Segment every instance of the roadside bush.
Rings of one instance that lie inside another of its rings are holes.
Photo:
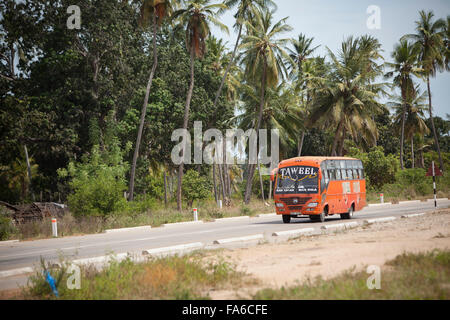
[[[15,231],[14,224],[13,226],[12,219],[4,215],[0,212],[0,241],[5,240],[7,240],[11,234],[13,234]]]
[[[257,195],[258,198],[262,199],[261,186],[259,174],[259,170],[257,169],[256,168],[252,183],[252,190],[253,194]],[[270,176],[264,175],[262,177],[264,192],[264,198],[268,200],[270,186],[271,180],[270,181]]]
[[[433,193],[432,182],[432,178],[426,176],[426,170],[418,168],[415,169],[407,169],[397,172],[396,176],[396,180],[399,185],[404,188],[412,187],[418,195],[425,195]]]
[[[117,143],[114,143],[110,149],[102,152],[101,153],[98,146],[94,146],[90,157],[87,156],[83,157],[82,163],[76,163],[70,162],[67,169],[61,169],[57,171],[61,178],[71,177],[69,184],[73,191],[68,197],[68,201],[69,207],[75,216],[104,216],[111,213],[125,210],[127,206],[127,202],[123,194],[127,187],[125,175],[128,169],[127,163],[123,162],[123,154]]]
[[[127,210],[126,208],[127,213],[137,214],[138,213],[143,213],[148,211],[155,210],[160,206],[159,202],[156,199],[149,196],[143,195],[138,195],[135,199],[134,201],[130,202],[127,203]]]
[[[349,156],[362,160],[363,163],[367,181],[369,186],[379,190],[386,184],[391,184],[396,182],[396,174],[399,170],[400,166],[398,158],[393,154],[385,155],[383,147],[378,146],[371,149],[369,153],[364,153],[356,148],[350,148]]]
[[[196,200],[202,200],[206,199],[211,196],[211,187],[212,189],[211,182],[205,177],[201,176],[197,171],[193,170],[188,170],[183,178],[182,185],[182,190],[183,196],[186,200],[189,207],[192,207],[193,202]]]

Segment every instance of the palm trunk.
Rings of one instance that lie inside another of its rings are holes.
[[[232,55],[230,62],[228,65],[216,95],[213,107],[214,113],[212,118],[214,118],[217,112],[218,112],[217,108],[217,104],[221,95],[225,82],[232,65],[233,65],[239,44],[242,32],[243,25],[241,23],[239,30],[238,35],[234,49]]]
[[[429,100],[429,110],[430,118],[432,126],[433,133],[436,146],[438,152],[440,167],[443,172],[444,170],[444,166],[441,154],[438,137],[437,134],[434,122],[434,120],[432,112],[432,98],[430,86],[430,80],[428,75],[427,78],[427,84]]]
[[[187,129],[188,125],[189,117],[190,106],[194,85],[194,51],[193,44],[191,44],[190,55],[190,62],[191,66],[190,75],[190,85],[188,91],[185,108],[184,114],[183,129]],[[181,190],[183,174],[184,166],[184,160],[179,166],[178,178],[177,193],[177,208],[180,212],[182,209],[182,201],[181,196],[182,190]],[[182,152],[184,158],[184,149]]]
[[[261,171],[261,167],[259,163],[259,157],[257,157],[257,161],[259,176],[261,192],[262,199],[263,203],[265,203],[265,199],[264,188],[262,177]]]
[[[405,125],[406,109],[406,105],[405,100],[406,98],[404,93],[402,93],[403,101],[404,102],[402,114],[401,127],[401,132],[400,151],[400,160],[401,170],[404,170],[403,154],[404,146],[404,137]]]
[[[31,192],[33,200],[35,199],[33,191],[31,190],[32,186],[32,176],[31,167],[29,159],[28,152],[26,145],[24,145],[25,156],[27,168],[28,180],[28,187],[27,189]]]
[[[264,57],[264,62],[261,86],[261,97],[260,101],[259,112],[256,127],[256,132],[257,136],[261,125],[265,100],[265,91],[267,71],[267,64],[266,57]],[[244,197],[244,201],[247,206],[250,203],[252,187],[252,182],[254,174],[255,168],[255,164],[250,164],[249,162],[247,180],[245,193]],[[259,155],[259,152],[257,152],[257,160]],[[257,138],[257,144],[259,139]]]
[[[213,172],[213,182],[214,194],[216,205],[218,202],[217,190],[216,179],[216,174],[215,165],[213,162],[212,166]]]
[[[344,120],[342,119],[339,123],[337,130],[336,130],[334,139],[332,147],[331,155],[333,156],[337,156],[336,150],[338,145],[340,132],[342,130],[343,122]]]
[[[344,145],[345,141],[345,136],[344,131],[341,136],[339,147],[339,156],[343,156]]]
[[[269,190],[268,199],[270,201],[272,197],[272,181],[270,180],[269,186]]]
[[[222,165],[223,171],[223,175],[225,191],[226,199],[225,204],[226,206],[230,206],[230,194],[229,179],[228,166],[226,162],[226,140],[225,138],[222,145],[223,147],[223,162],[222,160],[223,166]]]
[[[301,139],[300,139],[298,147],[298,157],[301,157],[302,151],[305,135],[305,131],[302,131]]]
[[[167,177],[165,169],[164,171],[164,198],[165,206],[167,209]]]
[[[134,197],[134,185],[135,175],[136,169],[137,159],[139,155],[139,151],[143,130],[144,125],[146,116],[149,97],[151,87],[155,72],[157,67],[158,62],[157,53],[156,36],[157,28],[156,15],[154,12],[153,17],[153,28],[154,26],[153,35],[153,64],[151,72],[149,78],[147,86],[146,93],[143,106],[141,112],[140,124],[134,153],[130,176],[129,195],[129,201],[133,201]]]
[[[415,162],[414,149],[414,136],[412,136],[411,139],[411,153],[412,167],[414,170],[415,166]]]
[[[223,166],[222,164],[218,164],[219,174],[219,178],[221,189],[222,198],[225,206],[226,204],[226,198],[227,200],[225,184],[224,179],[223,171]]]
[[[423,149],[424,148],[420,149],[419,153],[420,155],[420,164],[421,168],[425,168],[424,158],[424,154]]]

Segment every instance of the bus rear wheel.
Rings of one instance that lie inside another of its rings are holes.
[[[353,210],[353,205],[351,205],[347,213],[341,214],[340,213],[341,219],[351,219],[353,218],[354,208]]]
[[[282,218],[284,223],[290,223],[291,219],[291,216],[289,215],[283,215]]]

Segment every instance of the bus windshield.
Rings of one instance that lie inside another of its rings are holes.
[[[280,168],[278,172],[277,183],[275,193],[280,194],[311,194],[318,193],[318,184],[319,168],[310,166],[292,166],[290,167]]]

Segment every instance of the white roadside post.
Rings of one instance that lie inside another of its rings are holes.
[[[57,233],[57,219],[53,218],[52,221],[52,231],[53,237],[57,237],[58,236]]]
[[[432,168],[433,182],[434,196],[434,200],[435,208],[437,208],[437,203],[436,186],[435,169],[435,165],[433,160],[432,162]]]
[[[194,217],[194,221],[198,221],[198,215],[197,208],[194,208],[193,211]]]
[[[222,209],[222,200],[218,200],[218,205],[219,209]]]
[[[382,192],[380,195],[380,201],[382,205],[384,202],[384,195]]]

